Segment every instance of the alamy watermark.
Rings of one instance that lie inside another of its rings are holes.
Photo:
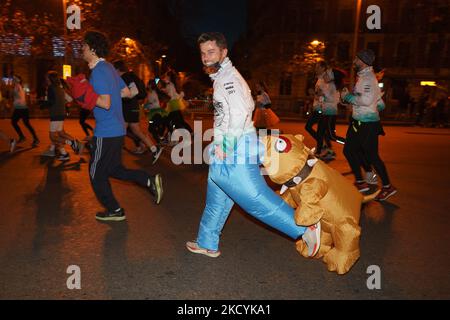
[[[66,12],[68,14],[66,23],[68,30],[76,30],[74,29],[81,30],[81,8],[75,4],[68,6]],[[377,5],[369,5],[366,10],[366,14],[370,14],[366,21],[366,25],[369,30],[381,30],[381,8]]]
[[[381,28],[381,8],[377,5],[370,5],[369,7],[368,5],[366,12],[368,14],[372,14],[367,18],[366,22],[366,25],[369,30],[380,30]]]
[[[69,30],[76,30],[74,29],[80,30],[81,28],[81,11],[80,7],[74,4],[73,4],[68,7],[67,8],[66,12],[68,16],[67,17],[66,25]]]
[[[218,159],[215,155],[215,146],[213,142],[214,128],[206,129],[203,133],[202,121],[194,121],[194,129],[192,135],[187,129],[175,129],[171,136],[171,142],[176,143],[171,152],[171,161],[176,165],[188,164],[189,165],[194,164],[198,165],[205,164],[211,164],[218,161],[227,164],[252,164],[259,165],[265,157],[270,156],[271,170],[276,170],[278,167],[280,154],[284,151],[282,148],[287,143],[285,138],[280,135],[278,130],[272,130],[270,133],[270,141],[263,142],[268,135],[268,130],[261,129],[254,133],[250,132],[247,134],[243,133],[234,140],[230,138],[225,143],[218,145],[226,154],[225,159]],[[205,142],[210,144],[203,147]],[[270,146],[266,145],[270,142]]]
[[[69,290],[81,290],[81,270],[79,266],[76,265],[72,265],[67,268],[66,273],[70,275],[66,281],[66,285]]]
[[[381,288],[381,268],[377,265],[372,265],[367,268],[367,274],[370,274],[366,282],[367,288],[370,290],[380,290]]]

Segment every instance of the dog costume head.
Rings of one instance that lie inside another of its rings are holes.
[[[314,157],[313,151],[305,146],[303,135],[284,135],[277,136],[268,136],[261,139],[265,149],[263,163],[271,180],[276,183],[282,185],[280,194],[283,199],[296,210],[294,216],[296,224],[303,226],[308,226],[321,221],[321,245],[318,253],[315,258],[322,259],[328,265],[328,270],[343,274],[347,273],[360,256],[359,241],[361,231],[359,225],[361,204],[364,200],[362,196],[349,180],[337,171]],[[308,257],[308,248],[301,238],[297,243],[297,249],[303,256]]]
[[[319,161],[313,157],[310,149],[305,146],[304,142],[304,137],[301,135],[295,135],[284,134],[279,136],[267,136],[262,139],[262,142],[265,148],[265,156],[263,160],[263,164],[266,169],[269,176],[272,181],[283,186],[281,190],[281,194],[285,192],[293,183],[297,185],[302,181],[309,172],[307,171],[310,169]]]

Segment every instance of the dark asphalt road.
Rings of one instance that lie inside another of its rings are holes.
[[[450,225],[450,190],[449,186],[450,130],[403,127],[386,127],[387,136],[381,139],[381,153],[399,193],[384,204],[370,202],[362,211],[361,258],[347,275],[341,276],[329,272],[321,261],[304,259],[296,251],[293,241],[259,224],[235,207],[224,229],[221,244],[222,257],[212,259],[187,252],[183,243],[195,237],[205,200],[207,165],[175,165],[171,163],[169,151],[165,151],[160,161],[153,167],[148,155],[136,156],[124,151],[124,161],[127,166],[163,173],[166,196],[160,206],[155,206],[147,192],[134,185],[112,181],[114,191],[127,213],[127,223],[99,223],[93,217],[101,208],[90,187],[87,167],[88,153],[80,157],[73,155],[69,163],[63,164],[42,159],[39,154],[47,147],[47,120],[33,120],[43,144],[37,149],[28,148],[28,141],[13,155],[7,153],[5,143],[0,144],[0,299],[380,299],[450,299],[450,233],[447,229]],[[71,264],[81,267],[81,290],[69,290],[66,285],[67,269]],[[367,289],[367,268],[372,265],[381,267],[381,290]],[[338,158],[331,165],[351,179],[341,146],[337,146]],[[285,132],[304,133],[303,124],[286,123],[281,126]],[[81,138],[83,133],[75,120],[66,122],[66,130]],[[12,135],[13,131],[8,121],[0,119],[0,128]],[[338,126],[338,133],[345,134],[345,126]],[[311,146],[312,141],[308,137],[307,144]],[[203,126],[210,125],[209,119]]]

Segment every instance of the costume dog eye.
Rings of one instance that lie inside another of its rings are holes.
[[[276,142],[275,144],[275,148],[277,152],[282,153],[286,153],[290,151],[292,146],[290,141],[287,138],[283,137],[279,137]]]

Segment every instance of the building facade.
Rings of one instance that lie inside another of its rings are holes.
[[[280,112],[289,113],[297,113],[307,96],[308,89],[313,82],[310,68],[295,65],[293,57],[308,52],[307,45],[314,41],[323,43],[325,47],[323,57],[333,65],[350,71],[352,59],[352,49],[356,16],[356,0],[282,0],[277,2],[268,0],[248,0],[248,31],[237,47],[238,63],[252,81],[261,80],[265,82]],[[417,98],[421,90],[420,81],[434,81],[438,85],[449,90],[450,68],[450,1],[446,0],[401,0],[397,1],[381,0],[363,0],[360,15],[357,49],[370,48],[376,53],[376,68],[386,70],[383,82],[386,100],[388,100],[388,112],[395,113],[403,112],[401,103],[406,95]],[[370,30],[366,24],[372,13],[367,13],[367,8],[372,5],[376,5],[380,8],[381,18],[381,29]]]

